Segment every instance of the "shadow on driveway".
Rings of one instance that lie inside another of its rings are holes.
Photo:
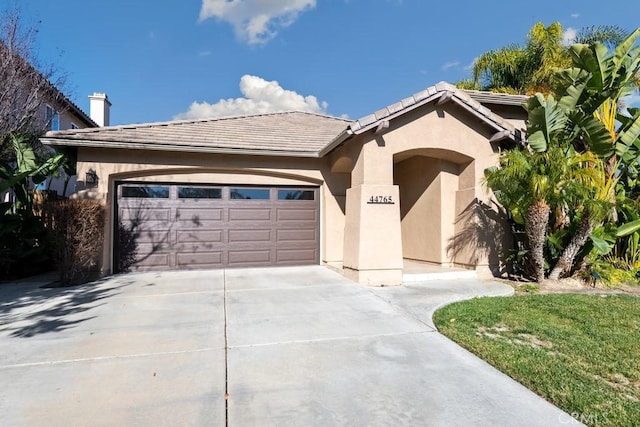
[[[129,280],[122,281],[115,285],[111,283],[106,287],[107,278],[72,287],[50,288],[42,288],[47,282],[27,281],[0,284],[0,332],[9,333],[10,336],[27,338],[46,333],[59,332],[66,330],[95,317],[90,315],[91,310],[105,304],[105,299],[119,294],[121,288],[133,283]]]

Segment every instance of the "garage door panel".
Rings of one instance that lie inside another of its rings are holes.
[[[229,232],[229,236],[228,240],[229,244],[241,242],[270,242],[272,233],[270,229],[230,229]]]
[[[278,249],[276,252],[277,264],[292,263],[307,263],[311,260],[315,259],[317,255],[317,252],[315,248],[311,248],[309,249]]]
[[[165,268],[169,265],[170,257],[170,253],[145,253],[143,252],[138,254],[142,262],[140,264],[136,269],[138,270],[146,268],[150,268],[157,267]]]
[[[277,221],[317,221],[317,211],[315,208],[301,209],[277,208]]]
[[[140,231],[136,239],[137,243],[141,246],[144,246],[145,244],[162,245],[166,245],[170,242],[171,238],[171,234],[170,230],[145,231]]]
[[[218,251],[205,252],[191,253],[177,253],[177,266],[181,268],[188,267],[218,267],[223,265],[223,250]]]
[[[293,242],[306,241],[315,241],[317,237],[316,228],[311,228],[309,229],[280,229],[276,230],[277,240],[278,243],[284,242],[288,242],[295,241]]]
[[[176,208],[176,221],[181,222],[200,223],[204,221],[222,221],[223,217],[223,208],[206,208],[202,207],[197,209],[181,208]]]
[[[234,266],[244,265],[271,264],[271,249],[266,249],[264,250],[245,250],[241,251],[233,250],[229,250],[228,255],[228,261],[229,265],[236,265]]]
[[[271,220],[271,208],[258,208],[230,207],[229,210],[229,221],[267,221]]]
[[[198,242],[223,243],[223,230],[176,230],[176,243]]]
[[[318,264],[319,260],[319,215],[317,189],[280,189],[276,187],[250,187],[214,186],[199,185],[186,187],[182,184],[128,184],[129,188],[134,185],[135,194],[146,194],[146,187],[168,189],[161,198],[122,197],[122,191],[118,192],[118,219],[126,230],[134,229],[134,233],[124,234],[125,238],[135,238],[135,263],[131,269],[141,271],[150,270],[254,266]],[[116,244],[116,256],[131,247],[125,239],[121,244]],[[302,198],[285,197],[290,194]]]
[[[136,208],[123,208],[121,211],[120,217],[122,221],[142,221],[146,222],[151,221],[162,221],[166,222],[170,221],[171,215],[171,209],[167,208],[148,208],[144,209]]]

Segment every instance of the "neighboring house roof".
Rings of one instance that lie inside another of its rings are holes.
[[[50,99],[44,100],[49,103],[56,109],[61,109],[69,112],[89,127],[98,127],[98,124],[94,121],[53,84],[39,71],[30,63],[21,56],[14,53],[13,57],[22,62],[27,69],[29,74],[32,72],[42,80]],[[0,49],[8,50],[8,47],[0,40]]]
[[[304,112],[285,112],[201,120],[167,122],[48,132],[40,139],[44,144],[92,147],[142,149],[195,152],[231,153],[313,157],[351,122],[345,119]]]
[[[495,131],[492,140],[505,140],[520,141],[520,132],[511,123],[482,105],[483,99],[492,104],[520,105],[524,102],[520,96],[461,90],[446,82],[441,82],[385,108],[355,121],[305,112],[287,112],[187,121],[178,121],[49,132],[40,140],[45,144],[57,146],[76,146],[110,148],[144,149],[173,151],[313,157],[322,157],[355,135],[372,130],[387,128],[389,121],[431,102],[441,104],[452,102],[478,118]]]
[[[529,100],[529,96],[490,92],[486,91],[464,90],[472,99],[484,104],[494,104],[516,106],[521,106]]]
[[[62,104],[64,108],[82,121],[89,127],[98,127],[99,125],[93,120],[82,110],[74,103],[64,95],[65,94],[60,93],[62,98]],[[53,88],[56,90],[58,88]]]

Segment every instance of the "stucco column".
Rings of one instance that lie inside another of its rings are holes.
[[[383,184],[361,184],[347,190],[346,199],[345,239],[343,264],[345,275],[351,279],[365,284],[377,286],[386,285],[398,285],[402,283],[402,271],[403,267],[399,201],[399,189],[397,185]]]

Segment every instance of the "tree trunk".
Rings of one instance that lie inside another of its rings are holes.
[[[529,259],[535,280],[538,282],[544,281],[544,245],[547,226],[549,221],[550,211],[549,205],[543,200],[537,200],[528,208],[525,222],[525,226],[527,237],[529,241]]]
[[[558,280],[562,274],[570,271],[577,255],[586,242],[594,227],[591,221],[591,216],[589,212],[585,210],[574,235],[569,243],[565,248],[555,267],[554,267],[549,276],[549,280]]]

